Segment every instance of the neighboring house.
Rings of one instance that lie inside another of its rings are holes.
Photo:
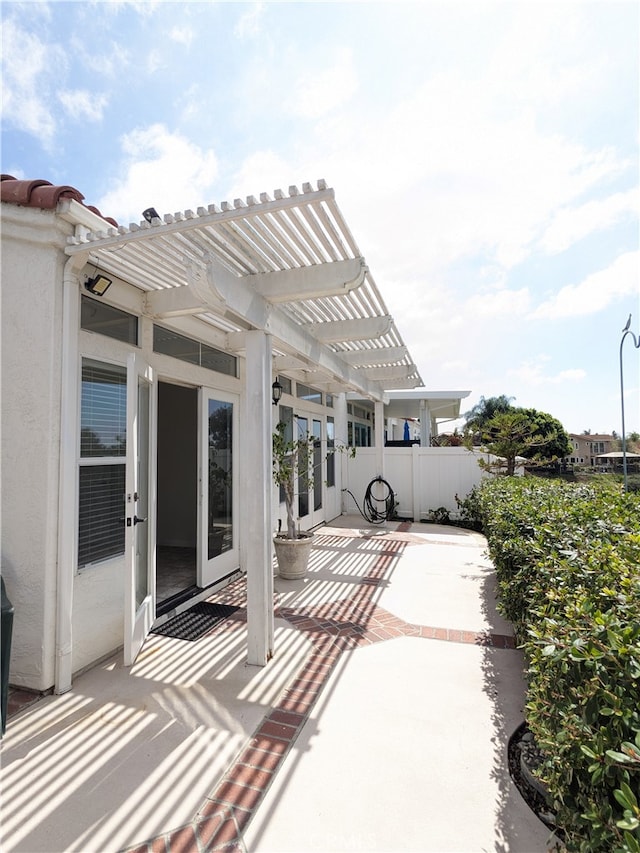
[[[564,462],[577,466],[598,467],[612,466],[612,459],[598,459],[606,454],[618,449],[618,440],[611,435],[569,434],[572,445],[572,451],[570,455],[564,458]]]
[[[348,437],[348,422],[355,444],[371,429],[374,446],[383,447],[385,389],[414,389],[423,382],[326,183],[275,193],[159,218],[151,208],[140,223],[122,226],[87,205],[76,188],[2,176],[2,572],[14,609],[11,683],[37,690],[68,691],[73,675],[123,646],[125,664],[133,662],[156,616],[175,613],[246,572],[248,603],[247,634],[248,662],[265,665],[273,653],[272,535],[284,513],[270,475],[273,424],[279,419],[316,438],[322,474],[315,477],[313,493],[299,496],[300,527],[308,529],[341,513],[341,466],[324,461],[326,449]],[[365,401],[372,418],[348,411],[347,393]],[[272,386],[278,378],[283,393],[278,407],[272,404]]]

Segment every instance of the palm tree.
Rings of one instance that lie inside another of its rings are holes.
[[[504,395],[488,398],[481,396],[479,401],[471,410],[463,415],[466,421],[465,428],[465,432],[475,432],[482,429],[484,425],[496,415],[506,413],[512,408],[511,403],[515,398]]]

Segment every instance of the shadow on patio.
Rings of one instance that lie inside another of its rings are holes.
[[[152,634],[134,667],[127,671],[117,657],[77,678],[71,693],[44,698],[11,721],[3,745],[3,850],[9,851],[228,850],[457,850],[544,851],[547,833],[511,784],[506,763],[506,741],[520,719],[524,693],[521,654],[513,649],[510,629],[496,614],[491,601],[492,568],[483,555],[484,541],[479,535],[430,525],[393,524],[371,529],[346,516],[317,532],[309,575],[304,581],[276,580],[276,656],[265,669],[246,665],[246,627],[241,616],[227,620],[194,644]],[[244,580],[215,599],[244,606]]]

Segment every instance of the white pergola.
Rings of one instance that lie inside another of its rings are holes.
[[[211,327],[226,350],[244,355],[246,331],[259,329],[272,337],[274,369],[330,392],[357,391],[368,399],[383,400],[385,389],[408,389],[424,385],[358,247],[336,203],[333,190],[320,180],[315,191],[310,184],[290,187],[288,196],[281,190],[246,199],[167,215],[135,224],[76,234],[65,250],[70,257],[81,256],[104,271],[145,291],[145,312],[159,320],[193,314]]]
[[[253,521],[243,526],[248,597],[248,662],[265,665],[273,651],[273,581],[271,567],[271,492],[264,484],[271,482],[271,381],[278,372],[332,394],[353,392],[374,402],[381,413],[387,389],[413,389],[424,384],[385,304],[368,267],[336,203],[333,190],[321,179],[314,190],[311,184],[275,191],[272,199],[267,193],[216,205],[146,219],[137,224],[95,230],[95,217],[68,239],[66,280],[79,279],[86,263],[143,291],[142,313],[160,321],[191,315],[207,325],[207,340],[215,346],[245,358],[245,392],[247,409],[252,413],[243,450],[244,474],[242,479],[243,513]],[[60,202],[59,211],[64,216],[65,206],[72,207],[75,221],[82,221],[83,206],[72,200]]]

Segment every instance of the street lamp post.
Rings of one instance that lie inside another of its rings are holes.
[[[626,443],[625,424],[624,397],[623,366],[623,360],[622,355],[624,342],[627,335],[631,335],[635,348],[640,348],[640,337],[636,338],[636,335],[630,330],[631,318],[631,313],[622,332],[622,336],[620,344],[620,354],[619,358],[620,366],[621,409],[622,419],[622,442],[623,464],[624,492],[628,492],[627,471]]]

